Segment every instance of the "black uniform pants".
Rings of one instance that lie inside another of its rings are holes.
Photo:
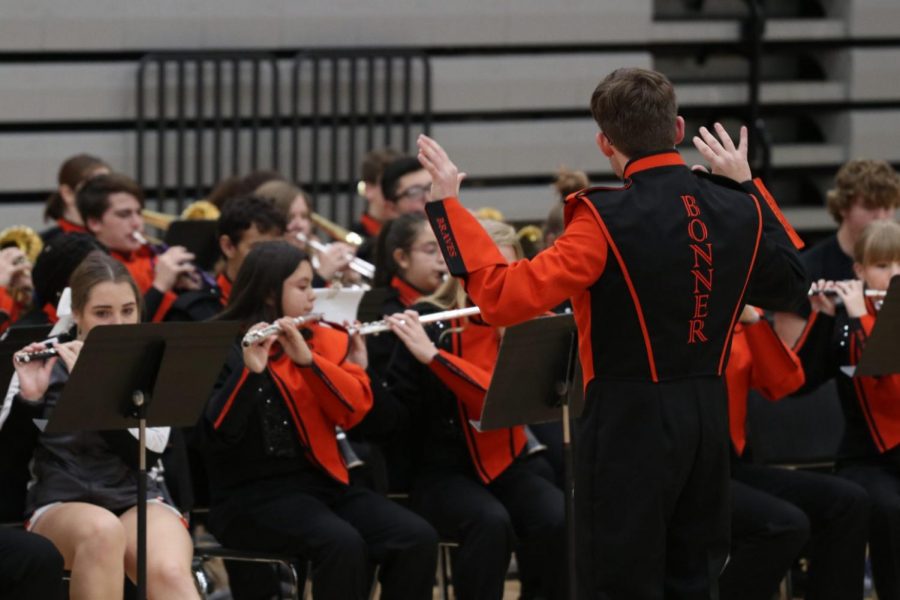
[[[732,552],[729,563],[720,581],[721,598],[726,599],[768,599],[774,594],[780,581],[804,547],[809,566],[805,597],[809,600],[862,598],[868,524],[868,494],[859,486],[849,481],[829,475],[733,462]]]
[[[868,463],[858,463],[843,465],[838,471],[838,475],[857,483],[868,492],[870,501],[869,538],[869,551],[875,587],[879,600],[900,600],[900,468],[887,460],[878,459]]]
[[[296,490],[282,489],[272,495],[263,490],[243,499],[245,512],[230,522],[217,536],[224,545],[238,549],[267,551],[294,555],[313,562],[313,592],[316,600],[350,600],[367,598],[371,583],[368,579],[372,562],[380,564],[379,578],[384,598],[425,600],[432,597],[438,538],[433,528],[419,516],[391,501],[364,488],[326,485],[316,488]]]
[[[524,549],[521,554],[526,557],[526,564],[519,566],[540,578],[540,588],[551,598],[565,598],[565,532],[564,501],[562,491],[547,479],[527,460],[519,459],[488,486],[476,479],[474,473],[448,470],[423,474],[415,480],[411,499],[413,508],[433,524],[443,538],[457,542],[459,546],[454,554],[452,571],[455,594],[459,600],[498,600],[503,597],[504,581],[512,551],[518,547]]]
[[[11,600],[61,600],[63,596],[62,578],[64,565],[62,556],[48,539],[38,535],[19,530],[0,528],[0,598]]]
[[[729,508],[729,456],[726,399],[724,385],[720,378],[694,378],[656,384],[641,382],[593,380],[588,389],[586,409],[578,425],[575,490],[579,600],[659,599],[676,600],[716,598],[717,581],[728,552]]]

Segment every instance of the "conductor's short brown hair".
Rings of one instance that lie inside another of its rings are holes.
[[[882,160],[862,159],[855,159],[847,162],[839,169],[835,177],[834,188],[828,191],[826,197],[826,206],[833,219],[840,224],[843,220],[843,213],[849,210],[854,204],[859,203],[870,209],[882,208],[893,209],[900,207],[900,177],[891,165]]]
[[[611,143],[628,158],[649,152],[673,148],[675,144],[675,123],[677,115],[677,105],[674,87],[666,76],[656,71],[638,68],[621,68],[612,72],[600,82],[593,93],[591,100],[592,116]]]

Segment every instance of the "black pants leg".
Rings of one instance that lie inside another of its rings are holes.
[[[370,559],[380,564],[381,597],[386,600],[399,599],[430,599],[432,595],[437,556],[438,535],[434,528],[421,517],[393,502],[364,488],[352,487],[332,506],[335,512],[355,527],[366,542]]]
[[[516,548],[520,574],[535,576],[543,598],[567,599],[565,527],[565,514],[563,492],[544,476],[542,466],[531,459],[524,459],[513,464],[487,488],[501,501],[510,516],[518,542]]]
[[[879,600],[900,600],[900,471],[891,464],[855,464],[842,467],[837,474],[858,484],[868,492],[870,500],[869,549],[874,581]]]
[[[502,598],[505,576],[515,542],[512,518],[501,502],[482,484],[466,473],[456,472],[441,472],[420,477],[414,484],[411,500],[413,508],[427,519],[443,537],[459,543],[453,562],[453,583],[457,598],[461,600],[498,600]]]
[[[311,492],[285,492],[270,496],[258,494],[246,506],[246,512],[227,526],[218,536],[225,545],[241,549],[267,551],[296,555],[313,562],[313,592],[317,600],[350,600],[366,598],[370,587],[370,561],[383,560],[384,598],[430,599],[436,552],[436,534],[420,518],[390,501],[367,490],[358,488],[342,488],[315,495]],[[406,579],[403,587],[396,584],[397,570],[406,570]]]
[[[579,598],[586,600],[651,599],[707,599],[716,597],[717,581],[728,552],[729,511],[728,506],[728,435],[725,392],[721,379],[705,378],[655,384],[596,380],[589,386],[587,407],[579,425],[576,452],[576,522],[577,526]]]
[[[806,552],[809,563],[809,574],[805,596],[807,600],[857,598],[862,597],[865,562],[865,550],[868,537],[869,499],[867,492],[860,486],[848,480],[824,474],[744,464],[734,466],[733,478],[787,502],[803,511],[809,522],[810,537]]]
[[[769,600],[776,593],[780,581],[789,570],[808,539],[810,526],[806,515],[798,508],[765,492],[757,490],[739,481],[732,480],[732,534],[730,559],[720,579],[720,597],[724,600]]]
[[[0,532],[0,597],[10,600],[61,600],[63,593],[62,578],[64,565],[62,556],[48,539],[38,535],[19,530],[2,528]]]

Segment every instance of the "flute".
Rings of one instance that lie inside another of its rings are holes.
[[[17,364],[26,364],[34,361],[47,359],[58,355],[58,352],[56,348],[46,348],[46,349],[29,352],[22,351],[14,354],[14,359]]]
[[[815,288],[811,288],[808,293],[808,296],[823,295],[830,297],[838,297],[839,295],[837,291],[833,289],[821,290],[816,290]],[[887,290],[882,290],[867,289],[863,291],[866,297],[883,298],[887,295]]]
[[[422,316],[419,319],[420,323],[424,324],[461,318],[480,314],[480,307],[467,307],[465,308],[457,309],[434,313]],[[385,320],[361,324],[359,327],[352,327],[347,330],[352,335],[357,333],[362,336],[384,332],[391,329]]]
[[[249,332],[242,338],[242,347],[248,347],[282,331],[280,325],[276,323],[260,329]],[[302,325],[323,320],[323,315],[320,313],[310,313],[312,314],[303,315],[292,319],[292,323],[297,327],[301,327]]]
[[[374,279],[375,267],[373,264],[354,256],[349,252],[347,257],[350,257],[349,266],[351,269],[366,279]],[[327,252],[328,246],[302,233],[297,233],[296,237],[300,242],[310,246],[314,250],[318,253]]]

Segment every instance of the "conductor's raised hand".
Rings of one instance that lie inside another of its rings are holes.
[[[739,182],[749,181],[752,177],[747,157],[748,141],[748,132],[746,126],[741,126],[738,146],[735,146],[731,138],[723,126],[719,123],[714,123],[715,135],[705,127],[700,128],[699,135],[692,138],[695,146],[710,166],[713,174],[725,176]]]
[[[297,326],[290,317],[282,317],[275,322],[282,328],[278,338],[285,352],[294,363],[301,366],[308,366],[312,364],[313,358],[312,353],[310,349]]]
[[[270,348],[277,338],[274,336],[269,336],[259,342],[243,348],[243,355],[244,363],[247,369],[254,373],[261,373],[266,369]],[[248,332],[259,330],[268,327],[269,323],[261,322],[249,328]]]
[[[460,173],[457,167],[451,160],[443,148],[435,140],[421,133],[417,139],[418,153],[418,160],[432,177],[432,200],[440,200],[450,197],[458,197],[461,182],[466,177],[466,173]]]

